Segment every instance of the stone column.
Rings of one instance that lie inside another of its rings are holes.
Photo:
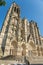
[[[25,42],[27,42],[27,19],[24,20],[25,26]]]
[[[19,19],[18,22],[18,40],[20,43],[21,39],[21,19]]]
[[[18,30],[17,28],[18,32],[17,30],[18,34],[18,48],[17,55],[20,56],[21,56],[21,19],[18,19],[18,28],[17,26]]]
[[[26,44],[26,56],[28,56],[29,52],[28,48],[29,48],[28,44]]]

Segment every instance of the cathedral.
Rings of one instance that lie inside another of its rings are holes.
[[[11,59],[14,57],[21,59],[22,57],[26,57],[26,58],[30,64],[43,64],[43,38],[40,34],[40,32],[36,22],[32,21],[34,20],[29,21],[25,18],[21,19],[20,16],[20,7],[15,3],[13,3],[9,9],[6,16],[3,24],[0,32],[0,62],[1,60],[2,59],[6,57],[7,58],[8,56],[8,60],[11,55]]]

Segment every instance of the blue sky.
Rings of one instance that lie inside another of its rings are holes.
[[[35,20],[33,21],[37,22],[38,26],[40,30],[40,35],[42,35],[43,37],[43,0],[5,0],[6,2],[6,6],[0,6],[0,30],[1,28],[3,23],[7,12],[12,3],[12,2],[16,2],[20,7],[21,12],[20,13],[21,18],[25,17],[30,21],[31,20]]]

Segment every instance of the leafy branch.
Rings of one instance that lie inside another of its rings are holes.
[[[0,0],[0,6],[5,6],[6,4],[7,3],[3,0]]]

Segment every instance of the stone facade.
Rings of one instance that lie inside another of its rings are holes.
[[[39,57],[39,58],[42,57],[43,57],[43,48],[42,44],[43,46],[42,42],[43,44],[42,40],[43,40],[41,36],[40,35],[39,29],[38,28],[37,23],[32,20],[29,22],[26,18],[22,19],[20,17],[20,8],[17,4],[13,3],[9,9],[7,13],[7,17],[6,15],[5,20],[1,30],[0,37],[0,58],[5,57],[10,55],[17,56],[21,56],[19,57],[25,56],[23,57],[27,56],[26,57],[29,61],[32,57],[33,58],[33,55],[36,59],[37,58]],[[30,58],[30,59],[29,60],[29,58]],[[33,59],[33,60],[34,60],[35,59]]]

